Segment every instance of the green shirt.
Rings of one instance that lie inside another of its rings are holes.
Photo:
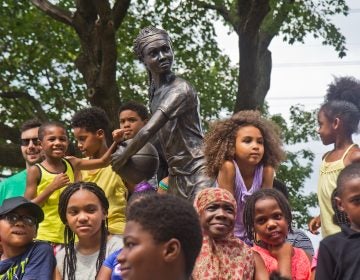
[[[2,205],[4,199],[5,199],[18,196],[23,196],[25,192],[27,172],[26,169],[0,182],[0,205]]]

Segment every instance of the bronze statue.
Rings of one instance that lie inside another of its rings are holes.
[[[142,128],[123,152],[120,157],[114,158],[112,164],[121,166],[147,142],[155,135],[158,139],[169,168],[169,192],[177,194],[188,199],[194,199],[196,193],[201,189],[212,186],[213,182],[205,174],[205,159],[201,149],[203,136],[199,111],[199,100],[196,92],[190,83],[174,74],[171,70],[174,58],[170,38],[166,31],[149,26],[141,30],[135,41],[134,50],[139,59],[145,66],[148,73],[150,86],[149,91],[150,107],[152,116],[146,125]]]

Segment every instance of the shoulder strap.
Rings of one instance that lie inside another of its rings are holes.
[[[352,147],[356,146],[357,144],[354,143],[348,147],[344,153],[341,159],[341,160],[345,160],[344,159]]]

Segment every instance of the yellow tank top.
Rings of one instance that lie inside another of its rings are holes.
[[[58,212],[59,197],[62,192],[64,188],[62,188],[53,192],[43,205],[42,208],[45,216],[44,221],[40,223],[37,235],[37,239],[40,240],[47,241],[55,243],[64,243],[64,226],[59,217]],[[40,164],[36,164],[40,170],[40,182],[37,187],[37,195],[43,192],[46,187],[50,184],[59,173],[52,173],[47,170]],[[74,175],[73,168],[70,162],[63,158],[62,160],[65,166],[65,173],[69,176],[70,182],[74,182]]]
[[[128,191],[125,185],[120,176],[115,173],[110,165],[104,168],[93,170],[85,170],[81,171],[82,179],[84,181],[94,182],[95,183],[104,190],[106,196],[109,202],[108,223],[108,229],[111,234],[123,235],[126,220],[125,215],[126,204],[127,204]]]
[[[320,167],[320,171],[318,183],[318,197],[320,209],[321,227],[322,237],[324,238],[329,235],[337,233],[341,231],[340,227],[333,223],[333,218],[334,212],[332,208],[331,201],[331,197],[332,193],[336,187],[336,183],[338,175],[345,167],[344,163],[344,159],[348,153],[351,148],[357,144],[351,144],[347,149],[339,160],[331,162],[326,162],[327,155],[325,155]]]

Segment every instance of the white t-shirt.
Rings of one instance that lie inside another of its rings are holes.
[[[75,279],[82,280],[95,279],[96,273],[96,262],[98,257],[99,251],[96,252],[90,255],[84,255],[76,251],[76,260],[77,258],[76,266]],[[105,259],[109,255],[123,247],[123,240],[122,236],[117,235],[113,235],[107,242],[106,249],[106,254]],[[63,270],[65,253],[65,249],[63,247],[56,255],[57,265],[57,269],[58,269],[63,280],[69,279],[67,276],[63,277]]]

